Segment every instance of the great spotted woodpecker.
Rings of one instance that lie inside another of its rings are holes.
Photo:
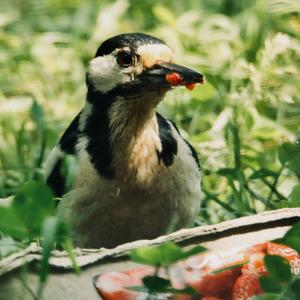
[[[116,36],[104,41],[89,64],[86,78],[87,88],[86,104],[64,133],[56,147],[51,152],[46,163],[46,176],[47,182],[58,197],[63,196],[58,207],[58,214],[69,224],[75,244],[82,247],[113,247],[119,244],[139,239],[149,239],[191,225],[199,210],[201,197],[200,182],[200,170],[196,152],[189,143],[182,138],[175,124],[165,118],[156,111],[156,106],[164,97],[165,93],[174,86],[184,85],[190,88],[196,83],[203,83],[203,76],[199,73],[173,63],[173,55],[169,47],[161,40],[142,33],[130,33]],[[65,192],[66,174],[62,175],[61,170],[65,156],[73,156],[76,166],[73,176],[74,180],[70,190]]]

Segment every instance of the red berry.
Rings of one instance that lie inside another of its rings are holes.
[[[194,83],[188,83],[190,84],[186,84],[185,87],[190,90],[193,90],[194,89],[196,84]]]
[[[298,252],[293,249],[285,245],[279,244],[272,242],[268,242],[267,253],[270,255],[277,255],[282,257],[288,260],[288,261],[292,261],[300,258]]]
[[[264,261],[265,253],[263,252],[253,252],[249,257],[249,262],[242,267],[242,274],[247,275],[254,275],[256,276],[267,275],[267,271],[265,265],[264,266]]]
[[[149,267],[142,267],[134,269],[123,272],[108,272],[103,274],[99,276],[95,279],[95,286],[102,297],[106,300],[120,300],[118,299],[127,300],[135,300],[137,297],[137,293],[126,288],[132,286],[138,286],[142,285],[142,278],[147,275],[153,273],[153,268]]]
[[[174,72],[174,73],[167,74],[165,77],[167,82],[174,86],[177,85],[181,84],[182,82],[182,76],[181,78],[180,74]]]
[[[217,296],[215,297],[221,296],[225,294],[232,289],[235,279],[234,273],[230,270],[226,270],[217,274],[208,274],[201,276],[201,275],[197,278],[191,278],[187,280],[187,285],[193,287],[200,295],[205,296]]]
[[[232,299],[230,300],[247,300],[251,298],[253,296],[259,295],[261,293],[261,289],[259,281],[257,276],[252,275],[242,275],[235,281],[232,293]]]

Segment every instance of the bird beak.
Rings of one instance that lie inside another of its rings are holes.
[[[167,84],[170,86],[185,86],[189,89],[193,89],[196,83],[204,84],[204,80],[203,75],[198,72],[182,66],[176,64],[163,62],[162,63],[156,64],[146,71],[143,74],[145,78],[149,80],[155,84]]]

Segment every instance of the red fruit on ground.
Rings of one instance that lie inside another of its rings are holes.
[[[265,253],[263,252],[255,252],[249,256],[249,262],[242,267],[242,274],[247,275],[253,275],[258,276],[267,275],[267,271],[265,265],[264,266],[264,261]]]
[[[268,242],[267,253],[270,255],[277,255],[282,257],[288,260],[288,261],[292,261],[296,259],[299,259],[299,254],[293,249],[285,245],[279,244],[272,242]]]
[[[95,286],[102,297],[106,300],[135,300],[137,297],[137,293],[126,288],[128,287],[137,286],[142,286],[142,278],[147,275],[151,274],[153,272],[153,268],[149,267],[142,267],[122,272],[109,272],[98,276],[95,280]]]
[[[235,282],[233,287],[232,296],[231,300],[247,300],[251,298],[253,296],[259,295],[261,293],[261,289],[259,281],[257,276],[251,275],[241,275]]]
[[[130,300],[134,300],[135,298],[135,293],[131,291],[127,290],[122,287],[126,286],[130,286],[131,284],[131,278],[127,274],[114,272],[110,272],[99,276],[95,283],[95,285],[97,289],[101,295],[105,300],[115,300],[119,299]]]
[[[236,276],[232,270],[226,270],[217,274],[207,274],[201,277],[188,279],[186,283],[187,285],[192,287],[202,296],[213,296],[217,297],[221,296],[225,294],[232,289]]]

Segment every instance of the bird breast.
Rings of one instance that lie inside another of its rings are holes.
[[[157,121],[155,115],[155,111],[148,108],[143,103],[143,107],[139,107],[135,104],[130,108],[129,104],[125,105],[123,100],[113,104],[109,112],[110,126],[111,133],[110,136],[110,142],[112,147],[113,167],[116,172],[116,177],[128,181],[132,181],[139,186],[146,186],[150,184],[165,165],[159,163],[157,155],[162,149],[161,142],[159,137]]]

